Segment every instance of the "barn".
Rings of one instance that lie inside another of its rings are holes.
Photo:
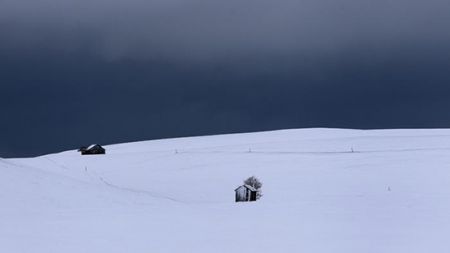
[[[238,202],[256,201],[257,197],[257,190],[253,187],[249,185],[245,184],[235,189],[235,201]]]
[[[101,154],[105,154],[105,148],[98,144],[93,144],[88,147],[82,147],[77,151],[81,152],[82,155],[88,155]]]

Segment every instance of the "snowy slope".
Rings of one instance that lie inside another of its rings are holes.
[[[266,132],[159,140],[106,146],[107,154],[103,156],[81,156],[76,151],[72,151],[26,159],[0,159],[0,252],[215,252],[397,252],[448,252],[450,242],[446,239],[450,233],[450,130],[378,130],[300,129]],[[254,174],[263,182],[263,198],[256,203],[234,203],[234,188],[241,184],[242,180]]]

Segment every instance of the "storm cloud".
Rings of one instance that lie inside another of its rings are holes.
[[[111,59],[116,59],[129,57],[143,59],[165,59],[177,61],[216,60],[233,57],[250,57],[256,54],[279,55],[328,53],[355,48],[359,50],[382,50],[405,45],[444,44],[449,42],[450,6],[449,1],[435,0],[428,1],[388,0],[377,1],[367,0],[324,0],[282,1],[264,0],[247,0],[215,1],[193,0],[146,1],[140,0],[121,1],[115,0],[74,1],[64,0],[29,1],[5,0],[0,3],[0,12],[2,28],[2,40],[13,47],[19,46],[26,47],[44,44],[64,50],[75,50],[88,41],[97,53]]]
[[[392,128],[405,127],[449,127],[450,82],[450,2],[434,0],[428,1],[309,0],[301,1],[236,0],[228,1],[172,0],[166,1],[131,1],[3,0],[0,4],[0,110],[2,117],[0,128],[0,156],[27,156],[73,148],[93,142],[110,143],[169,137],[304,127]]]

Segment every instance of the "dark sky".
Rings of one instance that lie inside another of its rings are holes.
[[[450,127],[450,2],[446,0],[270,0],[230,0],[226,1],[204,0],[79,0],[0,0],[0,157],[32,156],[74,148],[92,143],[106,144],[159,138],[305,127],[376,128],[423,128]]]

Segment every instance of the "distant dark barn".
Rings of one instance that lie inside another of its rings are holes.
[[[235,189],[235,201],[237,202],[256,201],[257,197],[257,190],[253,187],[249,185],[242,185]]]
[[[82,147],[77,151],[81,152],[82,155],[88,155],[101,154],[105,154],[105,150],[101,145],[97,144],[93,144],[88,147]]]

